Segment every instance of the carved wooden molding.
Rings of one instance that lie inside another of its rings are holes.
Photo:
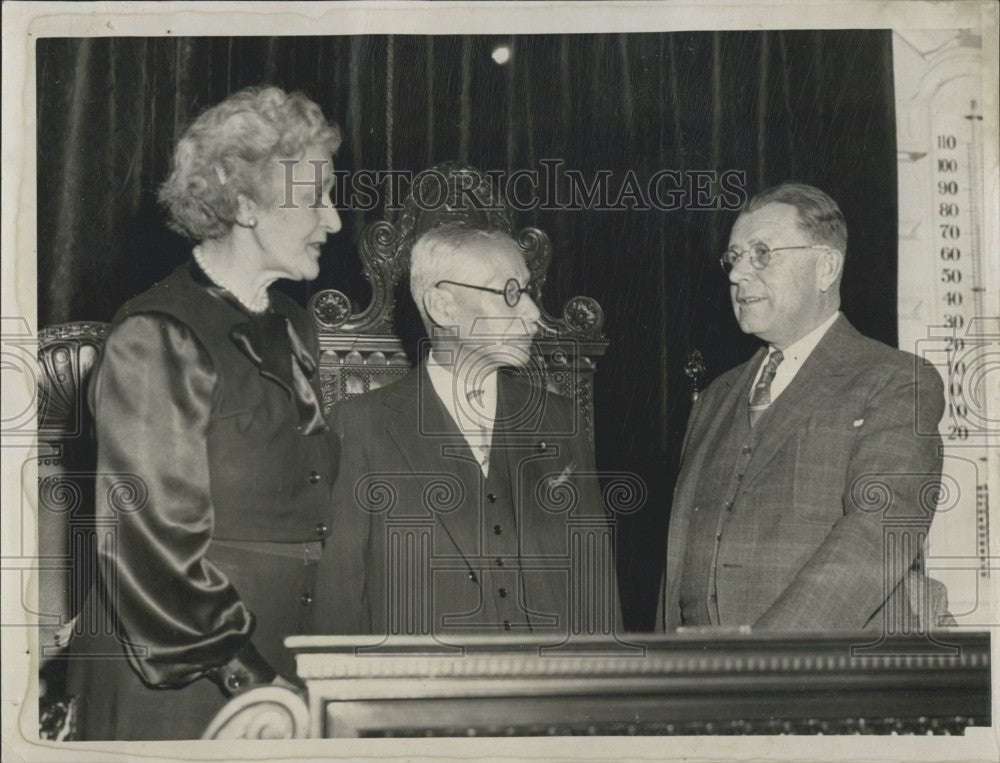
[[[762,734],[963,734],[967,727],[989,725],[990,634],[954,630],[880,639],[874,634],[737,635],[717,628],[712,634],[660,636],[629,633],[625,638],[641,649],[628,654],[606,640],[580,641],[589,651],[567,654],[545,652],[545,638],[470,636],[448,646],[428,637],[292,637],[285,644],[296,653],[298,672],[309,688],[313,735],[382,737],[449,736]],[[378,651],[364,646],[380,640]]]
[[[397,637],[396,652],[377,657],[357,652],[367,637],[291,637],[286,644],[297,653],[298,675],[304,680],[341,678],[493,678],[516,677],[667,676],[762,674],[767,676],[868,674],[903,671],[984,670],[991,664],[988,649],[981,635],[964,636],[942,631],[923,639],[885,639],[882,651],[862,652],[856,646],[873,637],[861,635],[817,639],[805,637],[796,644],[789,638],[720,637],[713,640],[632,634],[631,639],[647,646],[641,655],[620,655],[616,642],[590,638],[591,650],[584,656],[546,657],[547,640],[521,638],[515,645],[487,637],[463,636],[461,652],[452,656],[439,650],[439,641],[420,637]]]
[[[62,340],[96,341],[98,344],[102,344],[110,329],[110,324],[101,322],[89,321],[79,321],[45,327],[40,330],[38,340],[40,345],[47,344]]]

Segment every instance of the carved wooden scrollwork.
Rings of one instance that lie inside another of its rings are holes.
[[[408,250],[403,257],[403,239],[398,229],[389,222],[379,221],[366,226],[359,244],[363,273],[372,286],[372,301],[361,313],[351,315],[336,328],[342,333],[357,333],[380,334],[392,333],[395,305],[394,290],[408,266]],[[313,299],[322,301],[326,292],[321,292]]]
[[[396,288],[408,271],[410,254],[415,241],[426,231],[445,223],[464,222],[476,227],[514,234],[523,254],[530,273],[529,292],[542,310],[542,323],[548,334],[598,340],[605,315],[597,302],[587,297],[574,297],[564,309],[562,318],[553,317],[541,308],[541,299],[552,254],[550,239],[544,231],[530,227],[514,233],[510,213],[485,174],[474,167],[453,162],[444,162],[418,174],[395,222],[377,221],[364,228],[359,244],[363,273],[372,286],[372,301],[361,312],[350,314],[350,300],[338,290],[323,290],[310,300],[310,309],[322,333],[342,335],[352,334],[391,335],[394,331]]]
[[[79,322],[58,325],[42,329],[39,333],[38,346],[38,362],[42,372],[39,383],[38,419],[40,432],[49,436],[66,433],[67,428],[73,429],[73,423],[69,421],[73,413],[79,408],[86,380],[99,354],[109,330],[109,324],[95,322]]]
[[[473,166],[451,161],[440,163],[417,175],[412,188],[403,203],[398,225],[403,240],[411,246],[419,236],[434,227],[449,222],[464,222],[479,228],[512,232],[512,224],[510,212],[485,174]],[[408,258],[408,248],[405,253]]]
[[[551,259],[551,243],[547,235],[539,229],[530,227],[521,230],[517,237],[518,244],[522,250],[530,275],[529,292],[534,300],[541,306],[540,301]]]
[[[309,713],[307,705],[299,695],[288,689],[270,686],[250,690],[231,699],[211,721],[201,739],[302,739],[308,737],[309,725]]]

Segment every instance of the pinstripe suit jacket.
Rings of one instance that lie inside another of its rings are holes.
[[[860,335],[843,316],[838,318],[773,405],[734,497],[734,505],[722,529],[714,575],[715,603],[709,607],[712,624],[724,626],[752,625],[755,629],[800,630],[857,630],[881,627],[885,610],[909,613],[907,589],[913,590],[913,564],[919,553],[919,541],[931,523],[941,471],[940,438],[936,431],[944,409],[943,385],[937,370],[913,356]],[[690,416],[669,524],[667,563],[658,626],[670,630],[681,624],[679,603],[683,562],[700,472],[712,454],[717,435],[745,413],[750,386],[766,350],[762,348],[750,361],[722,375],[700,396]]]

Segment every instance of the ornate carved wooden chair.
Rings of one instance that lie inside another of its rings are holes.
[[[533,227],[514,232],[509,211],[496,195],[485,176],[476,169],[449,162],[440,164],[417,176],[431,188],[410,190],[397,221],[376,221],[364,229],[359,246],[364,273],[372,287],[371,303],[359,313],[352,313],[350,299],[337,289],[316,293],[309,305],[319,328],[321,352],[320,369],[327,411],[336,400],[363,393],[404,376],[415,362],[421,321],[407,294],[401,298],[412,247],[421,234],[440,224],[459,221],[487,229],[498,229],[516,236],[531,274],[530,292],[542,311],[542,329],[536,345],[542,357],[546,386],[553,392],[577,399],[589,437],[593,438],[593,377],[596,361],[603,355],[608,343],[601,332],[605,315],[595,299],[579,296],[568,299],[558,319],[541,308],[541,296],[552,254],[548,235]],[[422,209],[416,199],[439,199],[432,209]]]

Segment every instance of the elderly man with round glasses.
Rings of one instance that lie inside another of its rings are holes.
[[[530,349],[541,320],[524,258],[516,242],[506,234],[452,222],[429,230],[415,243],[411,254],[410,287],[432,345],[423,365],[395,383],[335,405],[332,429],[353,443],[342,459],[334,492],[335,532],[321,578],[322,631],[335,634],[432,635],[454,644],[467,634],[552,635],[557,642],[573,629],[604,633],[621,626],[613,564],[588,570],[574,568],[569,519],[600,524],[607,520],[590,447],[571,402],[506,372],[511,368],[531,371],[537,360]],[[581,611],[571,585],[582,578],[594,582],[586,611]],[[603,559],[610,560],[611,533]]]
[[[839,311],[841,278],[847,250],[847,226],[838,205],[817,187],[788,183],[763,191],[748,202],[734,224],[726,252],[720,257],[739,328],[767,343],[748,362],[722,375],[700,396],[691,413],[669,522],[668,549],[659,624],[662,628],[748,626],[756,630],[873,630],[896,632],[945,624],[943,587],[923,575],[920,546],[932,518],[941,469],[937,427],[944,410],[943,382],[934,368],[911,355],[860,335]]]

